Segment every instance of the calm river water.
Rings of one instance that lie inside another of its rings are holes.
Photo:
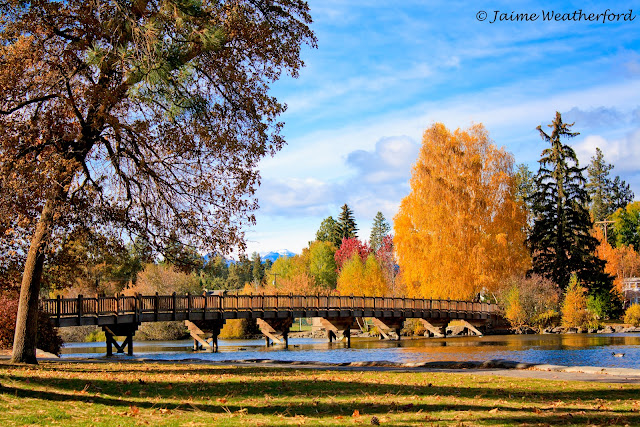
[[[547,334],[541,335],[509,335],[499,336],[410,339],[399,341],[384,341],[367,338],[352,338],[352,348],[347,349],[343,343],[330,344],[325,339],[291,338],[288,351],[281,346],[265,347],[264,340],[221,340],[219,353],[197,352],[191,351],[192,341],[150,342],[134,341],[134,357],[158,360],[173,360],[196,359],[212,361],[259,359],[270,359],[284,361],[312,361],[336,363],[371,361],[385,361],[402,363],[413,362],[457,361],[481,361],[500,359],[521,362],[563,365],[640,368],[640,334]],[[69,343],[63,349],[62,358],[89,358],[104,357],[106,352],[104,343]],[[624,357],[614,357],[612,353],[625,353]]]

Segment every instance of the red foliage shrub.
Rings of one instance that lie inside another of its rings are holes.
[[[5,349],[12,349],[13,343],[18,306],[18,296],[14,293],[8,292],[0,293],[0,307],[2,307],[3,312],[0,318],[0,348]],[[38,325],[38,336],[37,347],[47,352],[59,355],[62,344],[62,340],[58,334],[57,329],[53,326],[48,317],[44,312],[39,312]]]
[[[342,243],[340,247],[335,253],[335,259],[337,266],[338,270],[341,270],[344,263],[350,259],[357,252],[362,260],[366,260],[368,256],[372,251],[370,247],[367,242],[362,242],[356,238],[350,238],[348,239],[343,239]]]

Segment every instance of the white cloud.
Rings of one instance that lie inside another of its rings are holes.
[[[350,153],[336,166],[342,169],[351,169],[349,177],[334,183],[313,178],[268,179],[263,181],[258,193],[261,214],[270,216],[303,219],[318,226],[322,218],[331,215],[336,217],[342,204],[347,203],[353,210],[361,229],[360,238],[368,238],[370,224],[378,211],[382,212],[390,222],[397,211],[400,201],[408,192],[411,167],[417,158],[420,146],[415,140],[406,136],[384,137],[377,141],[371,150],[356,150]],[[267,234],[258,235],[254,232],[253,237],[258,238],[263,245],[271,236]],[[313,233],[308,229],[305,239],[296,239],[305,242],[313,238]],[[301,250],[297,246],[291,250]]]
[[[267,179],[262,182],[257,195],[262,212],[267,214],[291,217],[300,216],[312,216],[323,215],[327,210],[327,206],[334,197],[335,192],[330,184],[314,178],[307,178],[303,179],[295,178],[287,179]]]
[[[628,122],[631,117],[631,114],[624,114],[617,109],[618,108],[602,106],[588,110],[585,110],[575,107],[563,114],[563,121],[566,123],[578,123],[580,127],[590,129],[606,127],[616,127],[623,123]]]
[[[621,172],[623,173],[636,174],[640,173],[640,129],[636,129],[621,138],[613,139],[608,139],[598,135],[590,135],[586,137],[580,143],[576,144],[574,148],[582,166],[587,165],[591,158],[595,154],[596,148],[601,148],[606,162],[615,165],[613,173],[617,175]]]

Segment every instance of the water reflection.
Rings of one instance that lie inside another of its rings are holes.
[[[549,335],[523,335],[418,339],[405,339],[397,341],[357,338],[352,339],[352,348],[348,350],[342,342],[330,344],[325,339],[291,339],[289,350],[278,346],[266,348],[263,340],[220,340],[220,353],[193,352],[191,340],[167,342],[134,342],[135,357],[164,360],[198,359],[216,361],[248,359],[268,359],[294,361],[345,362],[378,361],[407,362],[458,361],[483,361],[493,359],[504,359],[522,362],[567,365],[640,368],[640,334],[553,334]],[[63,348],[63,357],[102,357],[105,353],[105,343],[70,343]],[[613,357],[612,352],[625,353],[625,357]]]

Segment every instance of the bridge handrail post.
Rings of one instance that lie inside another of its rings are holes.
[[[176,292],[173,292],[172,295],[172,320],[176,320],[177,301],[177,297]]]
[[[154,298],[154,320],[157,321],[158,321],[159,306],[159,301],[160,301],[158,292],[156,292]]]
[[[187,312],[186,314],[187,320],[190,320],[190,316],[192,305],[192,300],[191,296],[189,292],[188,291],[186,295],[187,297]]]
[[[135,318],[137,323],[140,323],[140,321],[143,309],[143,305],[142,294],[138,293],[136,293],[135,303],[136,307],[136,314]]]
[[[62,309],[61,302],[61,296],[58,294],[56,297],[56,303],[57,319],[58,325],[60,324],[61,312],[61,307]]]
[[[80,293],[77,297],[77,311],[78,323],[81,324],[81,320],[82,316],[83,295],[81,294]]]

